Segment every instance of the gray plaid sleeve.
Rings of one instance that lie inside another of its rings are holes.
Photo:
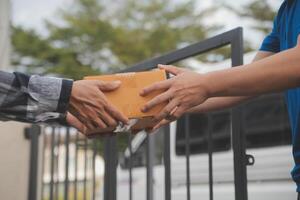
[[[9,73],[0,71],[0,118],[3,120],[11,120],[36,123],[37,122],[43,122],[52,121],[64,117],[67,110],[69,98],[71,93],[72,85],[72,81],[63,79],[37,76],[37,75],[30,76],[20,73]]]

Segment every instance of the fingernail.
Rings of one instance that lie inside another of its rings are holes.
[[[148,108],[145,107],[141,108],[142,113],[143,112],[146,112],[148,110],[146,109]]]
[[[140,96],[143,96],[144,95],[144,91],[142,91],[144,90],[140,91]]]

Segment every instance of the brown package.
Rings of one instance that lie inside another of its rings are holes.
[[[164,91],[154,92],[145,97],[141,97],[139,94],[141,90],[145,87],[150,85],[156,82],[165,80],[167,76],[165,70],[153,70],[155,71],[123,73],[108,75],[93,76],[89,76],[84,78],[86,80],[90,80],[113,81],[118,80],[122,82],[120,88],[114,91],[110,92],[104,92],[109,101],[114,105],[130,119],[136,119],[131,124],[127,131],[135,131],[153,127],[153,116],[157,114],[166,104],[161,104],[156,106],[149,111],[145,113],[141,112],[141,107],[146,104],[150,100]],[[90,131],[89,136],[98,135],[102,133],[115,132],[124,132],[124,129],[106,128],[108,129],[98,129]]]

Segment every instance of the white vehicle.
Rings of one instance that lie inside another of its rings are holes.
[[[271,95],[263,96],[247,103],[242,106],[242,131],[246,136],[246,140],[247,154],[255,156],[255,165],[247,167],[248,185],[248,200],[295,200],[297,197],[295,183],[291,180],[290,171],[293,166],[290,129],[283,97],[283,94],[273,94]],[[212,124],[213,156],[213,164],[214,200],[234,200],[233,154],[230,136],[230,111],[226,110],[209,114]],[[190,159],[191,195],[191,199],[209,200],[208,157],[207,150],[208,118],[208,114],[194,114],[190,116],[190,146],[191,154]],[[183,118],[171,124],[170,132],[171,138],[171,185],[172,200],[181,200],[186,199],[186,169],[184,119]],[[145,133],[141,132],[132,140],[132,163],[133,167],[132,171],[133,175],[132,184],[133,200],[139,200],[146,199],[146,156]],[[154,200],[164,200],[164,169],[162,157],[163,145],[163,129],[158,133],[153,135],[156,145],[154,173]],[[128,166],[129,150],[127,149],[124,154],[122,163],[118,168],[117,182],[118,186],[117,193],[119,199],[125,200],[129,199],[129,179]]]

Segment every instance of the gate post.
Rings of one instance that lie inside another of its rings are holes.
[[[116,180],[117,156],[117,148],[116,137],[115,135],[113,136],[106,136],[104,143],[104,154],[105,166],[104,185],[104,199],[107,200],[116,200],[116,196],[117,188]]]
[[[245,137],[241,131],[241,111],[239,106],[232,109],[232,144],[234,156],[234,169],[235,191],[235,200],[248,200],[247,185],[247,166],[246,162],[245,143]],[[232,58],[232,67],[238,66],[243,64],[243,32],[242,28],[238,28],[237,31],[236,38],[231,42]]]
[[[28,200],[37,200],[37,188],[38,164],[38,158],[39,140],[39,136],[41,132],[41,130],[40,126],[36,125],[34,125],[29,128],[26,128],[24,133],[26,139],[30,140],[30,166],[29,175]]]

